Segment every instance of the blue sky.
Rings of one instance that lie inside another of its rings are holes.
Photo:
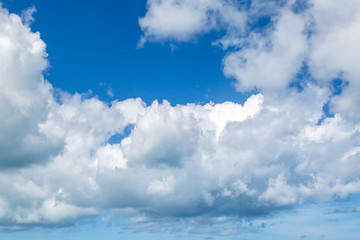
[[[80,1],[1,0],[0,10],[0,239],[20,239],[195,239],[219,240],[252,239],[357,239],[360,234],[360,94],[360,74],[358,67],[360,32],[360,5],[357,1],[265,0],[240,1],[232,0],[174,0]]]
[[[146,14],[146,1],[142,0],[134,1],[105,1],[101,3],[97,1],[89,1],[85,4],[71,1],[3,1],[3,5],[18,14],[30,6],[35,6],[37,11],[34,15],[35,20],[31,27],[35,31],[40,31],[42,39],[46,42],[51,66],[46,73],[46,77],[54,86],[70,92],[86,92],[90,90],[102,99],[109,101],[116,98],[121,100],[136,97],[140,97],[149,104],[155,99],[161,100],[166,99],[175,104],[185,104],[191,102],[206,103],[210,101],[216,102],[231,101],[244,101],[244,99],[235,92],[231,85],[231,80],[225,78],[221,70],[221,60],[226,53],[217,47],[211,46],[211,42],[219,36],[222,32],[214,32],[188,43],[180,44],[173,43],[174,50],[167,44],[150,44],[142,49],[136,48],[142,32],[137,20]],[[110,99],[105,93],[110,86],[115,96]]]

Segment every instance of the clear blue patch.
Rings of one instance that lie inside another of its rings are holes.
[[[323,110],[324,115],[323,117],[320,123],[321,123],[323,119],[331,117],[334,117],[334,114],[330,112],[330,101],[328,102],[325,104],[324,103]]]
[[[111,136],[107,143],[112,144],[117,144],[121,143],[121,142],[124,138],[128,137],[134,128],[135,125],[133,124],[128,124],[121,133],[117,133]]]
[[[331,84],[331,88],[333,95],[340,95],[342,93],[343,89],[349,85],[349,82],[345,81],[340,78],[339,78],[332,80]]]
[[[297,90],[298,92],[302,92],[304,89],[307,83],[315,81],[311,75],[309,68],[310,67],[306,64],[308,63],[303,62],[303,64],[301,68],[295,76],[294,81],[290,82],[288,86],[289,88],[293,88]]]
[[[342,93],[343,89],[349,85],[349,82],[346,81],[341,79],[342,78],[336,78],[331,81],[330,89],[332,92],[332,97],[335,96],[339,95]],[[322,117],[317,124],[320,125],[324,119],[334,117],[334,113],[331,112],[331,104],[330,106],[331,98],[323,107],[323,115]]]
[[[262,16],[264,17],[260,17],[260,18],[256,20],[258,21],[254,23],[252,27],[252,29],[262,28],[265,27],[271,23],[271,17],[269,16]]]

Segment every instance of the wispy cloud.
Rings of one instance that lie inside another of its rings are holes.
[[[34,19],[33,14],[38,11],[37,10],[35,7],[36,6],[32,6],[27,9],[22,11],[21,14],[21,18],[24,25],[29,26],[34,22]]]

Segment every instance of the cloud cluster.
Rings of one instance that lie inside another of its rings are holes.
[[[310,201],[327,201],[360,193],[360,132],[358,94],[359,71],[356,65],[357,42],[359,22],[359,3],[350,0],[340,13],[334,0],[330,8],[325,8],[325,1],[308,2],[302,9],[289,2],[282,5],[270,1],[272,9],[267,9],[262,1],[254,1],[253,5],[263,14],[273,14],[271,24],[261,33],[254,28],[246,35],[244,26],[250,21],[244,15],[246,6],[237,5],[232,1],[200,1],[148,0],[148,13],[139,21],[144,32],[144,41],[161,41],[166,40],[187,41],[198,35],[223,26],[228,34],[217,42],[230,50],[224,60],[224,73],[238,78],[240,89],[260,88],[265,91],[248,98],[243,105],[231,102],[201,105],[191,104],[171,106],[169,102],[154,102],[148,106],[139,98],[113,102],[109,105],[93,97],[57,91],[41,75],[47,64],[45,46],[39,35],[23,24],[20,17],[0,8],[0,161],[0,224],[2,229],[19,229],[37,226],[62,226],[72,224],[81,219],[98,215],[102,210],[112,209],[135,222],[150,221],[154,219],[196,219],[203,217],[215,220],[263,216]],[[301,88],[288,87],[305,61],[314,79],[302,79]],[[341,77],[345,83],[337,93],[333,84],[333,77]],[[113,136],[124,135],[118,142],[111,140]],[[333,35],[341,39],[331,41]],[[132,130],[125,136],[126,129]],[[330,106],[330,113],[324,106]]]
[[[236,78],[238,90],[245,91],[256,88],[266,92],[283,89],[296,80],[296,76],[301,70],[304,65],[308,66],[311,74],[317,81],[327,82],[332,79],[340,77],[349,82],[357,88],[359,75],[359,71],[356,65],[356,58],[359,51],[357,44],[359,40],[359,5],[357,1],[319,1],[302,0],[272,1],[255,0],[249,2],[226,0],[196,1],[156,0],[148,0],[148,13],[138,21],[144,32],[143,41],[189,41],[201,34],[207,33],[211,30],[225,30],[224,36],[220,39],[215,39],[214,44],[218,44],[228,51],[223,61],[223,68],[225,76]],[[187,24],[182,24],[185,18]]]

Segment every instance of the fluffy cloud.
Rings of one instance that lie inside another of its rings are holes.
[[[1,60],[0,73],[1,78],[0,85],[0,107],[1,111],[0,126],[0,164],[1,168],[6,168],[29,164],[36,162],[46,161],[50,154],[55,154],[61,143],[56,139],[47,137],[38,127],[38,123],[46,120],[46,114],[49,104],[53,101],[50,84],[45,81],[42,76],[42,72],[47,66],[45,47],[45,43],[40,39],[40,33],[32,33],[28,27],[23,25],[20,17],[14,14],[10,14],[4,9],[0,7],[0,62]]]
[[[223,61],[224,75],[237,79],[237,88],[241,91],[260,89],[265,92],[278,91],[287,88],[289,84],[297,81],[296,76],[301,70],[304,65],[308,66],[311,75],[316,81],[328,83],[335,78],[341,78],[346,81],[350,81],[353,89],[358,89],[359,70],[356,65],[357,59],[360,26],[359,17],[359,3],[353,0],[328,2],[324,1],[291,0],[287,1],[252,1],[247,4],[239,2],[223,0],[201,1],[182,1],[166,0],[158,1],[148,0],[148,13],[139,21],[144,33],[143,41],[162,41],[167,40],[188,41],[213,29],[218,30],[226,30],[223,38],[213,41],[228,51]],[[349,101],[342,98],[332,103],[337,111],[341,111]],[[358,98],[352,90],[348,90],[347,96],[352,95],[353,100],[358,104]],[[265,19],[269,19],[269,22],[261,23]],[[185,18],[190,24],[184,23]],[[195,17],[191,17],[190,11]]]
[[[307,40],[304,31],[304,23],[302,18],[290,11],[284,10],[279,17],[272,19],[276,24],[275,28],[269,35],[264,37],[259,33],[251,33],[247,39],[249,46],[245,46],[237,51],[228,53],[223,61],[224,67],[224,73],[226,76],[233,77],[238,80],[237,87],[240,91],[245,91],[249,89],[259,88],[263,90],[270,91],[282,89],[286,88],[290,81],[294,79],[296,74],[302,66],[307,46]]]
[[[141,39],[139,43],[141,47],[146,41],[166,41],[170,40],[183,41],[193,40],[198,35],[208,32],[213,29],[217,29],[220,27],[227,27],[237,31],[244,31],[245,25],[245,15],[237,10],[241,5],[237,4],[233,1],[211,0],[201,0],[197,1],[185,0],[180,1],[176,0],[149,0],[147,3],[147,8],[148,10],[145,17],[139,19],[139,23],[145,35]]]
[[[312,73],[318,80],[324,82],[334,78],[340,78],[348,83],[341,95],[332,99],[331,104],[331,108],[334,112],[338,112],[356,121],[360,120],[359,111],[353,110],[358,108],[360,102],[359,93],[360,87],[360,73],[359,69],[356,65],[358,54],[360,50],[357,42],[360,42],[360,6],[358,2],[349,0],[344,2],[336,1],[329,4],[324,1],[315,1],[312,11],[316,25],[315,33],[310,42],[311,50],[309,54],[310,58],[310,65]]]
[[[324,18],[333,19],[333,8],[326,10],[320,0],[299,12],[289,3],[279,6],[272,4],[277,10],[263,10],[262,14],[276,14],[264,33],[251,32],[245,40],[237,36],[236,29],[243,29],[244,22],[242,8],[231,1],[161,1],[149,0],[147,15],[140,20],[146,42],[170,40],[186,41],[213,28],[225,27],[228,34],[217,43],[225,45],[225,41],[237,50],[229,52],[224,60],[224,73],[238,78],[240,90],[255,88],[263,89],[263,93],[252,95],[243,105],[231,102],[201,105],[193,104],[171,106],[169,102],[154,102],[148,106],[139,98],[113,102],[109,105],[95,98],[84,95],[59,92],[55,101],[52,86],[43,79],[42,72],[47,66],[45,47],[39,36],[22,23],[20,17],[0,7],[0,61],[0,111],[0,168],[0,188],[0,224],[7,229],[19,229],[37,226],[62,226],[72,224],[81,219],[98,215],[102,210],[111,209],[137,223],[161,219],[176,219],[186,217],[195,223],[203,218],[211,219],[215,222],[223,222],[227,219],[262,216],[298,205],[307,201],[326,201],[360,193],[359,159],[360,125],[357,116],[358,104],[349,109],[347,103],[355,99],[358,81],[357,68],[349,61],[356,56],[351,51],[348,58],[336,58],[347,52],[341,52],[327,40],[334,28],[351,34],[351,29],[357,26],[358,18],[345,15],[338,16],[341,21],[326,26]],[[301,83],[302,89],[288,87],[305,59],[316,80]],[[341,92],[335,94],[331,81],[340,71],[347,83]],[[130,134],[117,142],[111,141],[112,136],[122,134],[130,128]],[[176,28],[170,27],[185,16],[190,22]],[[316,23],[312,33],[306,31],[310,19]],[[174,22],[161,20],[169,14],[175,13]],[[332,69],[335,75],[324,75],[323,68]],[[353,35],[343,39],[344,44],[352,44]],[[247,42],[253,44],[236,48],[234,44]],[[256,9],[262,9],[264,2],[256,1]],[[358,4],[350,1],[354,5],[351,9],[355,15]],[[326,111],[325,106],[330,106],[333,115]],[[341,22],[350,29],[337,27]],[[231,25],[233,17],[238,21]]]

